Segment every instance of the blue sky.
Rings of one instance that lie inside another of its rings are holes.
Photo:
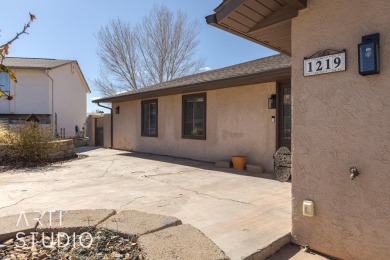
[[[106,25],[110,20],[118,18],[131,23],[135,23],[148,13],[155,3],[162,3],[172,10],[181,10],[187,13],[189,19],[198,19],[201,25],[201,32],[199,36],[200,44],[197,52],[206,59],[205,67],[215,69],[267,56],[276,54],[276,52],[206,24],[204,17],[213,13],[213,9],[220,4],[222,0],[119,0],[112,1],[86,0],[13,0],[6,3],[7,11],[2,10],[0,29],[0,43],[7,41],[14,36],[16,32],[21,30],[24,24],[29,18],[28,11],[38,16],[29,30],[29,35],[24,35],[10,47],[10,56],[17,57],[48,58],[77,60],[89,84],[98,76],[98,67],[99,63],[96,53],[97,42],[95,36],[100,27]],[[91,98],[102,96],[94,90],[91,83],[92,94],[88,95],[88,112],[94,111],[97,107],[90,102]]]

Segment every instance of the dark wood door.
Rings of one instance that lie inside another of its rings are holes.
[[[291,150],[291,129],[292,131],[291,122],[292,117],[291,114],[291,83],[289,82],[278,83],[277,99],[278,97],[277,104],[277,134],[278,138],[277,143],[277,148],[285,146]]]

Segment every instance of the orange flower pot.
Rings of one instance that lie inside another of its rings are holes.
[[[244,170],[246,165],[246,156],[232,156],[233,169],[234,168],[236,170]]]

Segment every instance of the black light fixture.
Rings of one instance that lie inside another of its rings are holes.
[[[359,66],[359,74],[363,76],[374,74],[380,74],[379,53],[379,48],[380,36],[379,32],[374,34],[368,35],[362,37],[362,43],[358,44]]]
[[[272,94],[270,98],[268,98],[268,109],[275,109],[276,107],[276,94]]]
[[[120,108],[118,105],[115,109],[115,114],[120,114]]]

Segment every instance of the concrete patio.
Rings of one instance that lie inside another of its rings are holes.
[[[51,210],[90,209],[103,208],[121,210],[130,209],[159,214],[174,216],[199,229],[227,254],[232,259],[242,259],[248,257],[289,233],[291,229],[291,183],[278,183],[271,174],[262,174],[263,177],[255,177],[245,172],[239,172],[228,169],[215,168],[212,164],[176,158],[105,149],[92,149],[81,152],[89,157],[61,164],[56,164],[48,168],[0,173],[0,216],[18,214],[22,211]]]

